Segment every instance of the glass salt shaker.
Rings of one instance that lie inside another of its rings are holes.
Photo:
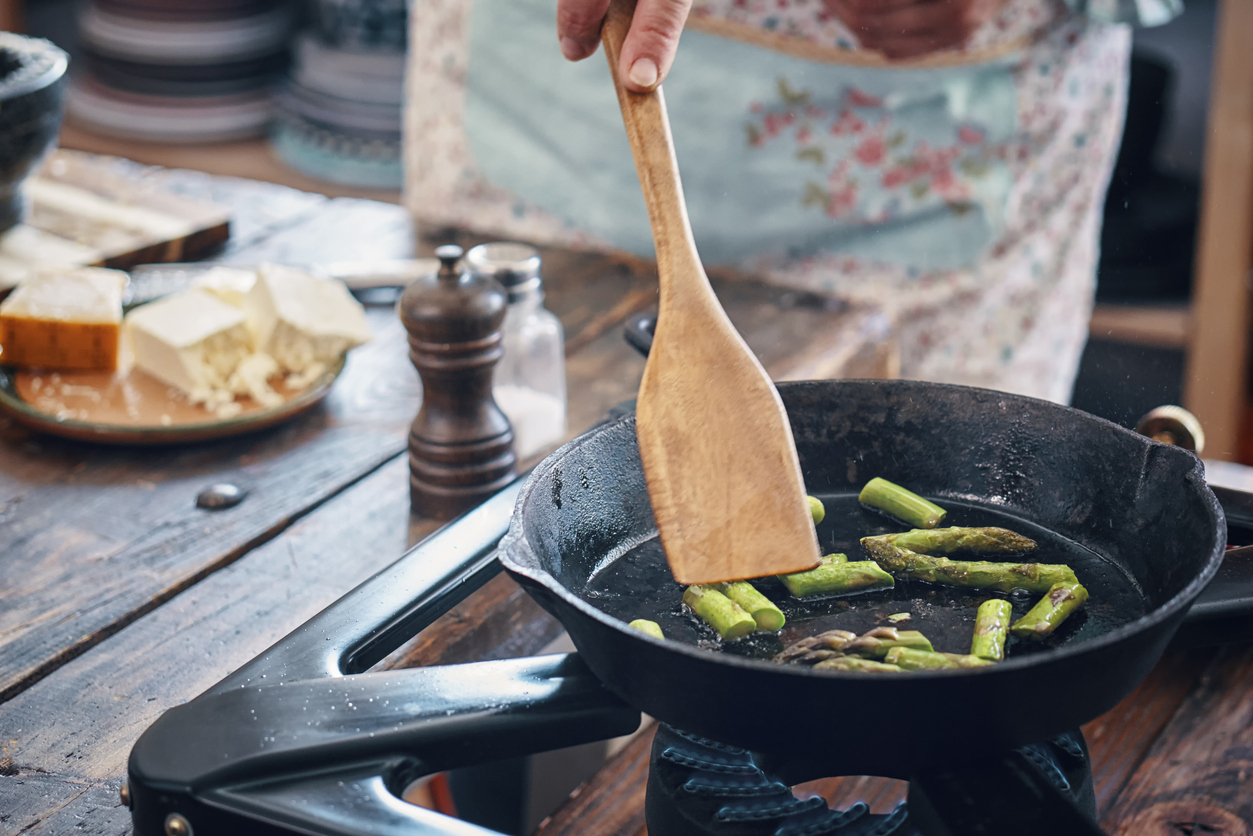
[[[563,330],[558,318],[544,307],[539,253],[527,244],[503,242],[475,246],[465,256],[466,268],[475,274],[493,276],[506,290],[508,305],[502,329],[504,353],[495,370],[492,394],[497,404],[510,420],[514,433],[516,454],[520,460],[560,443],[566,433],[566,389]]]

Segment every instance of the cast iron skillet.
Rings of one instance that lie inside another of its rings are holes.
[[[1088,568],[1120,582],[1125,593],[1105,602],[1106,621],[1093,621],[1058,647],[976,670],[880,675],[831,672],[786,666],[643,635],[594,605],[607,573],[633,548],[656,536],[630,415],[568,443],[538,467],[523,489],[499,553],[503,564],[567,629],[584,660],[605,686],[628,703],[674,726],[749,749],[805,758],[819,754],[834,774],[898,774],[1019,746],[1064,732],[1110,709],[1149,672],[1192,603],[1219,568],[1226,540],[1222,509],[1205,483],[1201,462],[1191,453],[1152,441],[1086,413],[1042,401],[971,388],[903,381],[832,381],[780,384],[779,392],[789,413],[808,490],[841,506],[873,475],[897,481],[952,508],[955,519],[989,514],[1073,547]]]

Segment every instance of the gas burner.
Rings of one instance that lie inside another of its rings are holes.
[[[951,834],[1011,832],[1019,836],[1085,832],[1076,811],[1089,822],[1095,820],[1095,798],[1087,747],[1077,729],[1046,742],[1011,751],[1001,762],[1029,775],[1033,792],[1017,798],[999,781],[988,782],[987,769],[963,769],[916,778],[910,783],[909,801],[900,803],[890,814],[871,815],[866,804],[858,802],[843,810],[831,810],[820,797],[798,798],[786,780],[775,777],[763,768],[772,758],[699,737],[661,724],[654,738],[646,799],[646,817],[649,836],[943,836]],[[938,790],[944,797],[938,805],[931,800]],[[1099,833],[1094,824],[1087,825],[1086,832]]]
[[[506,528],[522,483],[517,482],[431,537],[194,701],[168,711],[142,735],[132,751],[124,793],[138,836],[178,833],[285,834],[472,836],[491,832],[403,802],[398,796],[411,781],[436,772],[623,735],[639,726],[639,713],[605,690],[576,654],[377,672],[367,671],[500,571],[495,549]],[[822,801],[797,799],[789,785],[825,776],[822,757],[803,763],[739,749],[662,726],[656,734],[646,802],[651,836],[951,836],[974,833],[1098,835],[1087,749],[1078,731],[948,770],[913,776],[903,763],[900,778],[910,779],[908,802],[887,815],[870,815],[863,804],[832,812]],[[1236,604],[1253,589],[1253,574],[1234,564],[1219,575],[1194,608],[1192,642],[1203,642],[1224,624],[1244,636],[1250,620]],[[1232,531],[1253,529],[1253,498],[1219,490]]]

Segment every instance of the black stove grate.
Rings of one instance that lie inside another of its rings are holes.
[[[575,654],[381,672],[366,672],[501,570],[493,550],[505,531],[520,486],[518,482],[422,543],[200,697],[163,715],[135,744],[128,766],[129,801],[137,836],[159,836],[185,826],[184,833],[281,834],[298,833],[343,836],[484,836],[492,832],[403,802],[398,795],[412,780],[435,772],[617,736],[636,729],[640,714],[604,690]],[[815,836],[962,835],[970,833],[1097,834],[1086,748],[1078,732],[1011,752],[975,768],[912,777],[908,804],[886,816],[872,816],[860,805],[833,812],[820,801],[795,799],[788,784],[823,777],[814,764],[798,767],[662,727],[657,735],[647,803],[651,836]],[[1202,595],[1190,623],[1198,641],[1218,630],[1230,641],[1248,634],[1247,603],[1253,589],[1253,567],[1243,560]],[[1220,491],[1230,519],[1253,530],[1253,497]]]
[[[875,815],[860,801],[843,810],[831,810],[821,798],[797,798],[786,779],[774,778],[763,765],[769,758],[661,725],[654,739],[646,800],[648,836],[943,836],[974,833],[1013,833],[1017,836],[1099,833],[1095,825],[1095,801],[1089,756],[1080,731],[1076,731],[1008,753],[993,769],[1014,768],[1029,772],[1031,791],[1025,795],[988,778],[983,767],[917,777],[910,784],[909,799],[890,813]],[[940,805],[931,799],[938,790],[944,797]]]

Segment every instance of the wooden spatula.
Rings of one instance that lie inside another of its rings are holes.
[[[645,478],[663,546],[675,580],[683,584],[710,583],[802,571],[818,566],[819,552],[791,430],[783,405],[768,375],[726,316],[703,270],[691,233],[661,88],[644,95],[625,90],[617,73],[620,51],[635,9],[635,0],[612,0],[601,32],[653,230],[660,281],[660,308],[653,342],[639,392],[636,425]]]

